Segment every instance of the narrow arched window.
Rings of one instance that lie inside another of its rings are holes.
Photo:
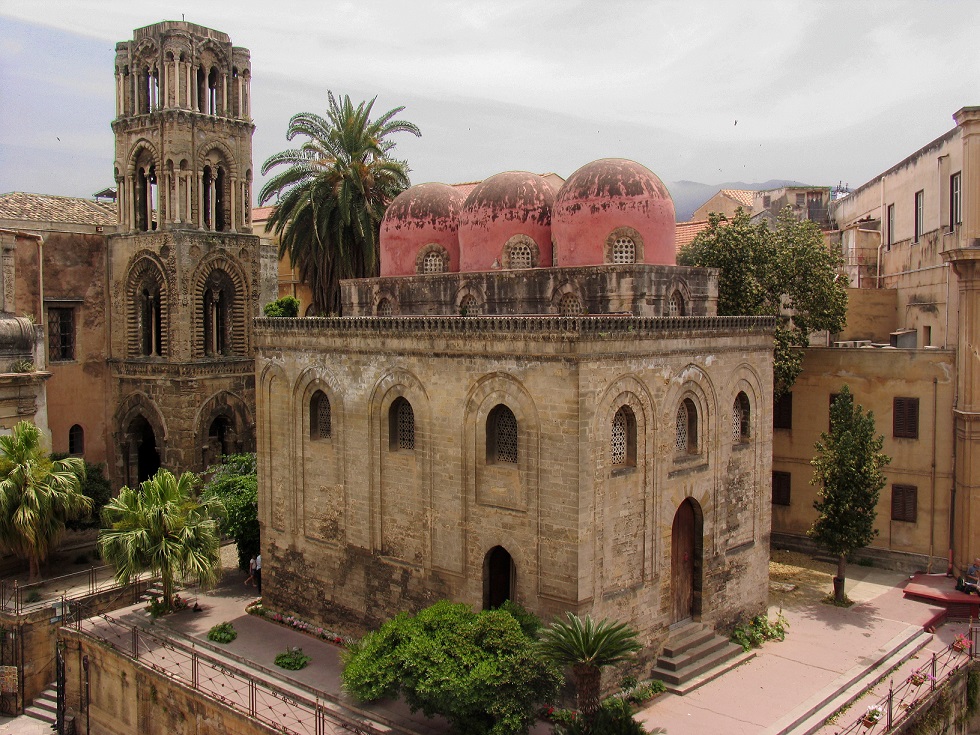
[[[732,437],[734,443],[738,443],[747,442],[750,436],[750,406],[748,398],[744,392],[740,392],[734,401],[732,413]]]
[[[680,453],[696,453],[698,449],[698,419],[696,407],[690,398],[685,398],[678,408],[676,416],[675,450]]]
[[[443,257],[438,251],[431,251],[423,257],[423,273],[427,274],[440,273],[444,272],[445,269]]]
[[[314,440],[320,440],[330,438],[331,434],[331,406],[328,398],[323,392],[318,390],[314,394],[310,402],[310,438]]]
[[[678,291],[674,291],[669,300],[668,307],[669,316],[685,316],[685,305],[683,295]]]
[[[377,316],[393,316],[393,309],[392,302],[387,298],[383,298],[378,302],[377,309]]]
[[[611,462],[614,467],[636,466],[636,426],[635,415],[629,406],[623,405],[617,411],[612,421],[610,449]]]
[[[515,269],[527,269],[532,267],[532,253],[530,247],[524,243],[516,243],[511,248],[509,254],[509,267]]]
[[[636,260],[636,247],[633,238],[623,236],[616,239],[613,245],[613,264],[633,264]]]
[[[481,312],[480,304],[472,294],[466,294],[460,302],[460,314],[464,316],[479,316]]]
[[[576,295],[572,293],[564,293],[559,301],[558,310],[560,315],[565,316],[570,316],[582,314],[582,308],[581,303]]]
[[[76,455],[80,456],[84,454],[84,430],[80,425],[76,424],[70,427],[68,434],[68,453],[71,455]]]
[[[389,410],[389,447],[392,451],[403,450],[415,450],[415,427],[414,412],[410,403],[404,397],[399,397],[392,404]]]
[[[486,438],[487,446],[486,459],[488,463],[517,463],[519,445],[517,420],[511,409],[502,404],[497,404],[488,415],[486,429]]]

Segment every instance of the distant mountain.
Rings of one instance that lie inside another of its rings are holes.
[[[805,186],[801,182],[786,180],[770,180],[760,183],[730,182],[712,185],[689,181],[664,182],[668,189],[674,201],[676,221],[681,222],[689,220],[694,211],[722,189],[738,189],[755,191],[779,188],[786,186]]]

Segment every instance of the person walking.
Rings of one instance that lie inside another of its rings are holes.
[[[247,577],[244,583],[246,587],[247,586],[255,586],[254,579],[255,572],[256,568],[256,557],[252,556],[249,562],[249,572]]]
[[[255,567],[253,573],[255,583],[258,593],[261,594],[261,554],[258,554],[255,558]]]

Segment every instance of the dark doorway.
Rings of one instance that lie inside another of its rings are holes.
[[[484,563],[484,609],[495,609],[511,598],[515,574],[515,567],[511,556],[502,546],[496,546],[487,553]]]
[[[689,498],[682,502],[675,515],[672,526],[671,545],[672,623],[687,620],[700,613],[701,557],[701,532],[702,526],[700,510],[692,499]]]
[[[205,466],[220,462],[222,457],[236,453],[237,449],[235,445],[236,432],[234,430],[231,419],[226,416],[218,416],[211,424],[208,434],[208,440],[204,451],[203,462]]]
[[[139,484],[155,475],[161,464],[153,428],[143,416],[139,416],[131,422],[128,433],[129,441],[129,456],[128,479],[131,486]]]

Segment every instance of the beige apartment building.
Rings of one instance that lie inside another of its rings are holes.
[[[773,547],[806,545],[805,533],[813,519],[816,488],[810,485],[813,444],[829,420],[830,398],[846,383],[860,404],[873,411],[891,461],[878,512],[878,537],[865,554],[907,568],[960,569],[980,552],[980,376],[975,345],[980,338],[980,281],[977,264],[980,258],[980,107],[957,111],[954,128],[831,205],[832,243],[841,248],[852,287],[847,328],[825,346],[808,348],[802,376],[789,397],[774,408],[773,509]]]

